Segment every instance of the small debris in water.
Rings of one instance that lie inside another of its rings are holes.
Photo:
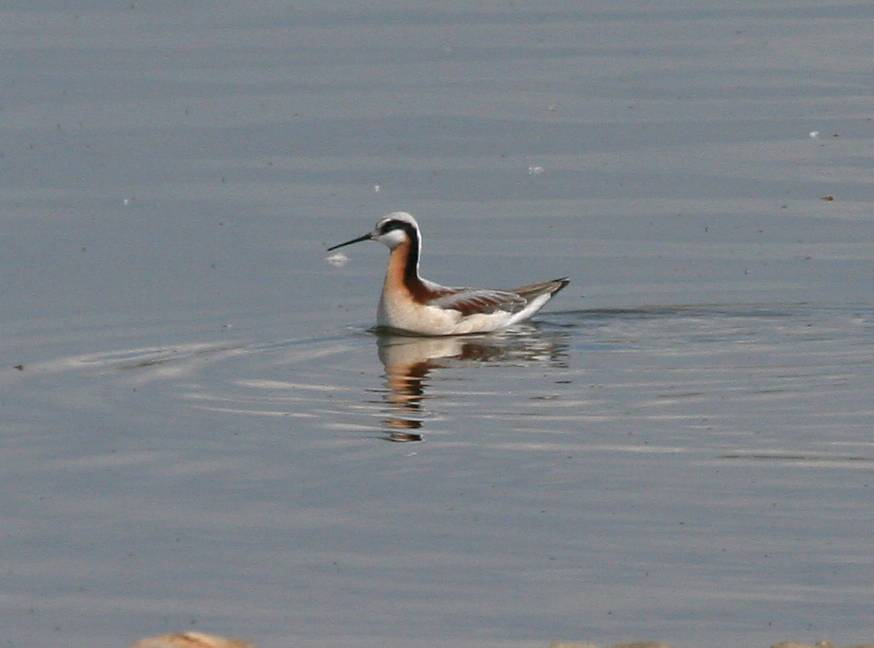
[[[341,252],[337,252],[332,254],[325,257],[325,260],[330,264],[335,267],[342,267],[346,265],[349,261],[349,257],[345,254]]]
[[[381,185],[379,184],[374,184],[373,186],[373,190],[375,193],[379,193],[381,190]]]
[[[820,131],[816,130],[809,132],[809,137],[812,139],[816,139],[820,136]]]
[[[532,176],[536,176],[540,175],[544,173],[544,167],[532,165],[528,167],[528,174]]]
[[[422,435],[417,433],[393,431],[385,439],[394,442],[417,442],[422,441]]]

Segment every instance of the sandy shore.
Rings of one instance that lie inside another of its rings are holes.
[[[230,639],[219,636],[196,632],[183,633],[162,635],[143,639],[131,645],[131,648],[255,648],[254,644],[238,639]],[[772,644],[769,648],[838,648],[835,644],[824,640],[813,643],[807,643],[788,640]],[[658,641],[638,641],[634,642],[613,644],[603,648],[675,648],[670,644]],[[597,643],[554,641],[549,644],[549,648],[601,648]],[[848,645],[846,648],[874,648],[874,643]]]

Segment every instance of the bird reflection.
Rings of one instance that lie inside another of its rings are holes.
[[[423,408],[431,371],[435,369],[471,366],[522,366],[530,364],[550,364],[554,366],[564,366],[567,353],[567,333],[556,331],[546,334],[531,325],[492,334],[469,336],[421,337],[382,333],[377,336],[378,355],[385,369],[386,389],[383,397],[389,408],[389,415],[384,422],[388,432],[384,439],[398,442],[423,440],[420,431],[428,414]]]

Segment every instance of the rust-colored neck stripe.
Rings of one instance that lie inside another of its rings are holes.
[[[405,231],[409,240],[396,248],[392,253],[393,261],[399,265],[396,269],[400,275],[401,283],[413,300],[419,303],[425,303],[451,291],[447,290],[434,290],[428,287],[420,278],[418,272],[418,267],[421,245],[418,231],[412,224],[403,223],[396,226]]]

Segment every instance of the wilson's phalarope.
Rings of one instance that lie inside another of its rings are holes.
[[[384,243],[391,251],[378,311],[378,326],[423,335],[450,335],[489,332],[512,325],[528,318],[541,309],[550,298],[570,282],[566,277],[507,290],[444,287],[420,277],[418,269],[421,250],[421,236],[417,222],[409,213],[393,212],[379,220],[371,232],[355,239],[330,247],[328,251],[362,241],[373,240]]]

